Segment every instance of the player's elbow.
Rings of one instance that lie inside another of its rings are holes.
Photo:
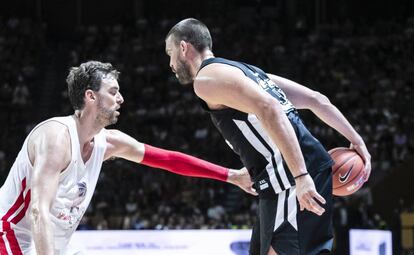
[[[35,201],[31,203],[29,216],[30,216],[31,221],[34,226],[39,226],[44,220],[46,218],[49,216],[49,210],[42,209],[41,205],[37,202]]]
[[[281,116],[285,114],[282,108],[278,102],[273,100],[267,100],[262,102],[261,102],[259,106],[258,114],[256,114],[259,119],[265,122],[269,121],[272,122],[279,122]]]
[[[309,99],[309,109],[317,109],[324,108],[331,105],[329,98],[319,92],[315,91],[313,92]]]
[[[40,218],[40,211],[38,203],[32,203],[31,207],[30,208],[30,217],[32,224],[37,225],[39,224]]]

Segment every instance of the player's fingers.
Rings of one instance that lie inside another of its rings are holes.
[[[364,176],[364,180],[365,182],[368,181],[369,177],[371,173],[371,165],[369,162],[365,164],[365,167],[364,172],[365,170]]]
[[[302,194],[300,199],[301,199],[304,205],[308,205],[309,200],[312,198],[309,193],[310,192],[307,192]]]
[[[300,208],[300,211],[303,211],[305,207],[304,205],[304,201],[302,197],[298,194],[297,195],[297,200],[299,204]]]
[[[306,193],[303,197],[305,201],[305,207],[307,210],[312,212],[320,216],[321,215],[323,214],[325,210],[316,202],[311,194],[311,190],[310,192]],[[325,201],[323,198],[321,199],[324,201]]]
[[[368,181],[370,174],[371,171],[369,170],[365,170],[364,177],[364,182]]]
[[[367,173],[369,171],[370,165],[369,163],[365,162],[364,165],[364,169]]]
[[[300,211],[303,211],[305,207],[303,202],[299,202],[300,207]]]
[[[304,202],[304,204],[308,205],[310,200],[312,199],[312,197],[309,193],[308,191],[307,193],[303,194],[303,197],[302,198]]]
[[[249,193],[255,196],[259,195],[258,194],[256,190],[252,187],[250,187],[249,190],[250,192]]]
[[[325,209],[320,206],[314,199],[312,199],[308,201],[308,210],[320,216],[321,215],[325,212]]]
[[[301,201],[300,202],[302,212],[304,209],[305,211],[305,209],[310,211],[310,206],[309,199],[308,199],[304,197],[303,197]]]
[[[252,192],[251,188],[249,187],[241,187],[245,192],[253,195]]]
[[[299,203],[300,209],[300,211],[303,211],[306,207],[306,202],[303,198],[303,197],[298,196],[297,198]]]
[[[311,191],[311,196],[312,194],[313,198],[316,198],[320,203],[325,204],[326,202],[326,200],[316,191]]]

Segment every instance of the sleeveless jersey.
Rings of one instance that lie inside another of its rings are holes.
[[[49,119],[37,125],[27,137],[12,167],[4,184],[0,189],[0,254],[35,254],[32,237],[29,210],[31,186],[30,184],[33,173],[33,167],[29,159],[28,152],[28,139],[33,131],[38,127],[46,122],[55,121],[62,123],[67,127],[70,135],[71,147],[71,160],[67,168],[60,174],[57,192],[50,211],[50,217],[52,221],[56,254],[65,254],[65,249],[69,241],[71,236],[77,227],[90,202],[95,189],[106,149],[106,137],[104,133],[104,129],[94,137],[94,145],[92,153],[90,157],[85,164],[82,158],[75,120],[71,115],[64,117],[57,117]]]
[[[295,185],[294,179],[287,166],[280,151],[276,145],[271,139],[256,116],[230,108],[226,108],[218,110],[210,110],[205,102],[200,99],[203,108],[209,112],[213,123],[220,132],[228,144],[235,153],[239,155],[242,162],[249,171],[252,177],[260,196],[264,196],[277,194]],[[278,100],[291,123],[294,129],[302,151],[307,169],[311,175],[317,172],[325,169],[332,165],[332,160],[327,152],[318,140],[314,138],[302,122],[296,109],[288,99],[283,91],[268,77],[264,71],[254,66],[243,63],[220,58],[211,58],[203,61],[199,70],[210,64],[217,63],[229,65],[240,69],[245,75],[256,83],[259,87]]]

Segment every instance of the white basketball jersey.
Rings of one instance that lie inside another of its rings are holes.
[[[65,254],[65,250],[71,236],[77,227],[90,202],[95,189],[103,161],[106,148],[106,137],[104,133],[104,129],[94,137],[94,147],[91,155],[88,161],[84,163],[81,152],[75,120],[73,116],[66,116],[49,119],[37,125],[34,129],[46,122],[51,121],[56,121],[66,125],[70,133],[71,145],[71,161],[67,168],[60,174],[59,183],[55,200],[54,199],[50,213],[53,225],[56,254]],[[29,134],[24,143],[14,163],[4,184],[0,189],[0,254],[35,254],[33,245],[29,211],[31,183],[33,168],[30,162],[27,151]]]

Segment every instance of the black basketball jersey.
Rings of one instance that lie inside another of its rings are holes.
[[[293,177],[288,168],[279,149],[267,133],[255,115],[239,111],[231,108],[227,108],[219,110],[210,110],[205,102],[201,100],[203,108],[208,111],[214,124],[221,133],[227,143],[240,158],[254,180],[259,193],[267,193],[267,191],[272,191],[278,193],[289,188],[295,184]],[[303,154],[307,169],[312,175],[318,171],[326,169],[332,165],[332,160],[327,152],[318,140],[312,136],[308,130],[303,124],[295,108],[287,98],[284,92],[260,69],[254,66],[243,63],[220,58],[211,58],[202,62],[200,69],[212,63],[218,63],[230,65],[240,69],[244,74],[255,82],[260,87],[279,101],[291,123],[294,129]]]

